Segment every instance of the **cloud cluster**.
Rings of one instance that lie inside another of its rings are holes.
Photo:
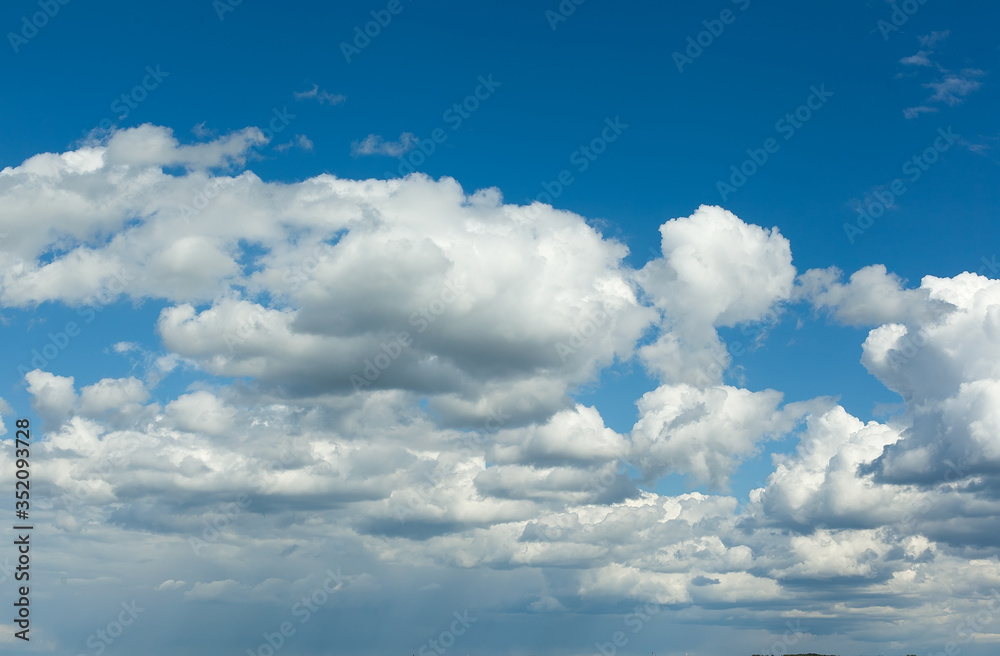
[[[0,245],[0,301],[6,307],[34,307],[50,301],[79,306],[102,294],[157,306],[147,344],[118,343],[116,354],[146,354],[149,374],[86,379],[35,369],[23,381],[45,428],[36,480],[50,495],[37,514],[51,527],[46,568],[74,574],[74,584],[104,600],[120,593],[123,580],[164,607],[190,609],[219,600],[272,611],[323,585],[328,568],[343,567],[343,584],[330,602],[340,608],[391,607],[400,591],[418,589],[468,609],[470,588],[483,612],[588,616],[642,603],[673,608],[679,621],[750,626],[798,615],[813,634],[853,634],[860,640],[939,639],[934,598],[947,597],[955,612],[972,612],[1000,581],[995,549],[1000,441],[1000,282],[969,273],[923,280],[915,290],[877,264],[853,273],[845,284],[837,269],[796,272],[787,238],[708,205],[660,226],[661,253],[637,272],[624,264],[628,250],[571,212],[505,203],[495,188],[468,194],[452,179],[344,180],[325,175],[294,183],[273,183],[235,169],[263,137],[251,129],[195,145],[180,145],[168,129],[146,125],[64,154],[42,154],[0,172],[3,241]],[[903,399],[903,411],[883,422],[862,422],[829,398],[785,404],[780,390],[749,390],[723,382],[730,358],[717,329],[777,317],[788,304],[806,304],[817,317],[870,328],[861,359],[866,369]],[[657,379],[636,403],[639,418],[625,435],[610,428],[597,408],[573,401],[573,391],[617,363],[635,360]],[[724,492],[739,465],[776,446],[767,483],[743,500]],[[188,389],[170,395],[157,385],[180,361],[199,375]],[[710,491],[669,494],[656,491],[675,474]],[[0,469],[12,472],[11,449],[0,451]],[[135,553],[157,554],[152,567]]]

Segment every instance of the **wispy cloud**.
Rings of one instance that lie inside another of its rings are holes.
[[[192,134],[199,138],[213,138],[217,133],[213,130],[206,127],[206,121],[202,121],[194,126],[191,130]]]
[[[978,78],[986,75],[986,71],[976,68],[966,68],[957,73],[950,70],[936,61],[937,57],[932,58],[936,53],[932,47],[946,39],[951,32],[944,30],[917,37],[922,48],[914,54],[900,59],[899,63],[905,66],[921,68],[935,68],[942,75],[939,79],[921,84],[924,88],[933,90],[933,94],[924,100],[921,104],[903,109],[905,119],[914,119],[925,113],[934,113],[940,110],[932,105],[936,103],[953,107],[962,103],[967,96],[981,88],[982,84]],[[906,75],[899,73],[896,78],[908,77],[913,74]]]
[[[413,133],[405,132],[400,135],[399,141],[387,141],[380,135],[371,134],[361,141],[352,143],[352,152],[353,156],[374,155],[381,155],[397,157],[411,150],[416,144],[418,140]]]
[[[920,115],[926,113],[937,113],[939,109],[922,105],[904,109],[903,113],[905,118],[910,119],[916,118]]]
[[[977,79],[985,74],[983,70],[970,68],[964,70],[957,74],[948,74],[941,80],[922,85],[935,91],[929,100],[935,102],[942,102],[950,106],[955,106],[963,102],[967,95],[981,88],[981,82]]]
[[[292,148],[298,148],[307,151],[312,151],[314,148],[314,143],[307,136],[297,133],[291,141],[275,146],[276,151],[283,152]]]
[[[933,65],[928,55],[932,54],[932,51],[927,51],[921,50],[915,54],[901,59],[900,62],[905,65],[924,66],[928,67]]]
[[[326,104],[332,106],[340,104],[346,100],[346,96],[338,94],[333,94],[319,88],[319,85],[314,83],[310,90],[299,92],[292,92],[296,100],[316,99],[321,104]]]
[[[945,30],[941,31],[933,31],[929,34],[917,37],[922,47],[929,48],[933,47],[935,44],[948,38],[950,34],[950,30]]]

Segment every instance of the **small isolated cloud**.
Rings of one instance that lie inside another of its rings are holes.
[[[397,157],[411,150],[416,144],[418,140],[413,133],[405,132],[400,135],[399,141],[386,141],[381,135],[369,134],[362,142],[352,142],[352,152],[353,156],[374,155],[383,155],[393,157]]]
[[[154,589],[157,591],[164,591],[177,589],[182,587],[187,584],[182,580],[178,580],[168,579],[159,585]]]
[[[319,88],[318,84],[314,84],[310,90],[299,92],[293,92],[295,99],[300,100],[315,99],[322,104],[333,106],[343,103],[347,97],[339,94],[333,94]]]
[[[946,39],[950,34],[950,30],[946,30],[942,31],[933,31],[927,35],[918,36],[918,39],[922,47],[927,48],[931,48],[937,43]]]
[[[913,119],[924,113],[936,113],[940,110],[936,108],[921,105],[921,106],[910,107],[903,110],[904,117],[908,119]]]
[[[928,67],[933,65],[928,55],[933,54],[929,51],[920,50],[915,54],[901,59],[900,62],[905,65],[924,66]]]
[[[932,89],[934,93],[929,100],[933,102],[941,102],[951,106],[955,106],[963,102],[966,96],[977,90],[982,86],[978,78],[986,73],[979,69],[965,69],[957,74],[948,74],[941,80],[925,84],[922,86]]]
[[[275,146],[276,151],[283,152],[292,148],[298,148],[306,151],[310,151],[314,150],[314,144],[306,135],[296,134],[291,141]]]
[[[979,135],[975,142],[964,139],[960,141],[961,145],[971,152],[981,155],[985,154],[994,148],[996,143],[1000,140],[1000,136],[989,136]]]

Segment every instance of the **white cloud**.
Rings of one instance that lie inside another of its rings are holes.
[[[953,309],[952,305],[940,298],[933,297],[929,289],[923,288],[908,290],[903,288],[904,281],[897,275],[888,273],[884,265],[871,265],[861,269],[850,276],[848,284],[839,283],[842,273],[835,268],[809,270],[801,275],[797,281],[799,297],[809,301],[818,309],[826,310],[838,320],[847,324],[860,326],[881,324],[898,321],[924,320],[943,316]]]
[[[944,31],[918,37],[922,49],[913,55],[900,59],[901,65],[922,68],[934,68],[941,75],[939,79],[923,84],[924,88],[931,89],[934,93],[921,104],[904,109],[904,118],[914,119],[925,113],[934,113],[940,110],[931,103],[944,104],[950,106],[956,106],[964,102],[965,98],[982,87],[981,79],[987,72],[977,68],[966,68],[954,73],[930,58],[935,52],[932,47],[949,36],[949,31]],[[904,77],[903,72],[897,77]]]
[[[10,415],[13,411],[9,403],[0,396],[0,435],[5,435],[8,431],[6,424],[3,418],[6,415]]]
[[[688,577],[682,574],[645,572],[639,569],[615,564],[594,570],[589,570],[582,576],[580,594],[587,596],[598,596],[624,600],[635,600],[657,604],[672,604],[690,602],[690,596],[687,590]]]
[[[790,612],[879,640],[940,639],[939,598],[960,614],[975,608],[1000,578],[992,550],[998,529],[993,498],[1000,461],[1000,283],[979,276],[925,277],[915,290],[881,266],[863,268],[844,283],[836,270],[810,270],[797,279],[787,239],[718,208],[705,207],[661,226],[662,254],[637,273],[624,265],[626,246],[598,234],[582,216],[540,205],[505,204],[495,188],[468,194],[452,179],[344,180],[326,175],[288,184],[206,170],[245,158],[252,141],[239,134],[196,146],[180,146],[165,129],[145,126],[70,153],[39,155],[0,173],[4,241],[0,245],[0,302],[18,308],[55,300],[76,305],[98,295],[159,304],[156,325],[133,325],[137,342],[109,344],[117,357],[133,358],[150,374],[85,380],[36,370],[26,374],[27,391],[45,426],[35,478],[48,496],[37,517],[48,526],[46,568],[74,573],[91,598],[116,606],[124,580],[137,591],[200,608],[217,601],[273,610],[315,590],[332,567],[344,566],[353,606],[390,608],[402,590],[440,596],[434,602],[501,613],[575,613],[638,603],[673,604],[682,620],[707,625],[772,622]],[[904,410],[884,422],[863,422],[826,398],[782,407],[780,391],[740,389],[721,382],[728,358],[716,328],[748,322],[776,323],[784,304],[803,300],[841,322],[872,327],[863,347],[863,366],[904,399]],[[597,408],[573,401],[570,392],[636,352],[661,382],[638,401],[639,418],[628,436],[611,429]],[[725,494],[656,492],[681,474],[720,488],[766,445],[775,447],[772,474],[745,504]],[[197,381],[187,388],[151,392],[160,377],[184,363]],[[830,590],[878,601],[863,609],[830,604]],[[156,329],[166,352],[151,351],[137,334]],[[0,469],[13,471],[13,450],[0,450]],[[392,343],[403,330],[413,339],[400,349]],[[167,175],[163,166],[189,165],[190,171]],[[352,374],[371,383],[354,389]],[[781,454],[782,439],[797,447]]]
[[[926,35],[917,36],[922,47],[931,48],[938,43],[946,39],[950,36],[950,30],[946,30],[942,31],[933,31]]]
[[[904,117],[908,119],[913,119],[918,117],[919,115],[927,113],[937,113],[939,109],[921,105],[919,106],[910,107],[903,109]]]
[[[1000,450],[994,444],[999,424],[994,408],[1000,380],[1000,282],[969,272],[950,279],[927,276],[920,287],[931,299],[950,302],[956,309],[939,320],[914,320],[886,325],[872,331],[864,345],[863,364],[888,387],[899,393],[908,403],[908,418],[912,425],[900,442],[887,448],[878,463],[879,472],[889,480],[937,481],[949,474],[948,467],[964,469],[961,479],[975,471],[991,471],[1000,464]]]
[[[180,396],[165,407],[165,414],[171,418],[177,427],[183,430],[214,435],[222,435],[227,433],[233,426],[236,410],[209,392],[201,391]]]
[[[645,394],[637,403],[641,417],[632,431],[632,443],[635,462],[649,480],[657,480],[668,472],[688,474],[700,483],[707,483],[715,487],[727,487],[729,476],[741,462],[757,453],[763,441],[783,436],[792,429],[797,418],[793,409],[783,412],[777,409],[783,395],[773,390],[757,392],[726,386],[717,386],[701,389],[687,385],[665,385]]]
[[[902,58],[899,62],[905,65],[911,65],[915,66],[928,67],[933,65],[928,56],[933,52],[921,50],[910,56]]]
[[[692,317],[689,321],[718,326],[729,326],[759,318],[777,302],[788,297],[791,292],[795,271],[791,264],[790,244],[775,228],[769,229],[745,223],[733,214],[719,207],[702,206],[692,216],[670,220],[660,227],[663,257],[648,264],[649,276],[643,286],[659,307],[670,313],[671,317]]]
[[[48,421],[58,424],[65,420],[73,409],[77,401],[77,397],[74,387],[74,378],[58,376],[37,369],[27,373],[24,378],[28,384],[27,392],[32,396],[32,407]]]
[[[118,409],[143,403],[149,398],[149,393],[141,381],[133,377],[123,379],[115,379],[105,378],[94,384],[81,388],[80,399],[81,412],[91,415],[99,415],[111,409]]]
[[[884,446],[899,439],[898,431],[873,421],[866,425],[839,406],[809,414],[806,428],[799,437],[799,443],[795,454],[776,456],[774,460],[775,471],[768,477],[767,486],[750,495],[752,500],[761,504],[760,522],[799,527],[804,530],[817,525],[844,524],[867,527],[898,521],[907,507],[898,495],[900,491],[874,485],[870,480],[857,477],[857,469],[877,457]]]
[[[573,409],[554,414],[545,425],[534,424],[528,427],[498,432],[495,437],[496,444],[490,451],[490,460],[499,463],[524,463],[547,464],[564,462],[597,463],[613,461],[624,456],[627,450],[627,445],[620,435],[605,427],[601,417],[595,408],[578,405]]]
[[[275,150],[279,152],[283,152],[292,148],[298,148],[304,151],[310,151],[314,150],[314,142],[304,135],[296,134],[291,141],[281,144],[275,146]]]
[[[968,95],[982,87],[982,83],[977,79],[986,74],[983,70],[969,68],[963,70],[959,73],[947,74],[943,79],[922,85],[934,91],[929,100],[933,102],[940,102],[952,106],[960,105]]]
[[[353,142],[351,151],[354,156],[381,155],[392,157],[398,157],[413,149],[419,141],[413,133],[403,132],[397,141],[386,141],[381,135],[370,134],[363,140],[359,142]]]
[[[248,128],[211,142],[191,145],[181,145],[173,135],[172,130],[149,124],[144,124],[137,127],[115,132],[108,141],[103,156],[107,165],[148,166],[183,166],[194,169],[225,167],[244,164],[246,151],[251,147],[267,143],[267,139],[259,128]]]
[[[728,356],[715,331],[717,326],[729,326],[761,319],[791,294],[795,274],[788,241],[774,228],[769,230],[745,223],[730,212],[718,207],[702,206],[692,216],[670,220],[660,227],[663,257],[652,260],[637,274],[643,290],[663,316],[660,336],[655,343],[643,347],[640,353],[646,365],[656,371],[665,382],[684,382],[701,385],[721,383],[721,371],[728,362]]]
[[[155,590],[160,591],[178,589],[183,587],[187,584],[183,581],[176,581],[172,579],[168,579],[155,588]]]
[[[339,94],[333,94],[325,90],[320,89],[319,85],[314,83],[311,89],[299,92],[292,92],[296,100],[316,99],[319,103],[332,106],[340,104],[346,101],[346,97]]]

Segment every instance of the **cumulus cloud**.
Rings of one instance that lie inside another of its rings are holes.
[[[1000,454],[996,440],[1000,426],[995,409],[1000,377],[1000,282],[972,273],[964,273],[950,279],[927,276],[920,287],[933,299],[951,303],[956,309],[938,321],[920,320],[888,324],[872,331],[864,345],[863,364],[889,388],[897,392],[907,401],[910,426],[899,443],[886,447],[875,467],[885,480],[918,482],[939,481],[958,467],[964,470],[961,479],[978,472],[994,475],[1000,470]]]
[[[679,385],[665,385],[645,394],[637,403],[640,417],[632,432],[632,444],[635,461],[649,480],[657,480],[668,472],[688,474],[700,483],[708,483],[715,487],[726,487],[729,476],[743,460],[756,454],[764,440],[782,437],[791,431],[797,418],[795,404],[783,412],[778,409],[782,395],[774,390],[757,392],[726,386],[717,386],[701,389],[685,384]]]
[[[138,405],[146,401],[149,397],[149,393],[144,384],[133,376],[126,379],[115,379],[105,378],[94,384],[85,387],[81,390],[80,399],[81,412],[91,415],[99,415],[111,409],[120,409]]]
[[[869,265],[852,274],[846,285],[840,282],[842,272],[835,268],[809,270],[798,278],[797,296],[811,302],[815,308],[827,311],[837,320],[850,325],[865,326],[900,321],[927,320],[947,314],[955,307],[940,297],[933,297],[930,288],[904,289],[905,282],[898,276],[887,271],[884,265]]]
[[[133,166],[139,165],[156,166],[182,166],[195,169],[227,167],[245,164],[247,150],[251,147],[267,143],[267,139],[259,128],[248,128],[211,142],[191,145],[181,145],[169,129],[149,124],[144,124],[137,127],[115,132],[108,141],[102,157],[108,166],[120,165]]]
[[[622,437],[604,425],[602,418],[595,408],[578,405],[572,410],[564,410],[556,414],[544,425],[533,424],[527,427],[499,432],[495,438],[495,445],[490,452],[490,460],[499,463],[518,463],[555,464],[568,462],[587,463],[599,463],[613,461],[625,455],[627,446]]]
[[[12,413],[12,409],[9,403],[0,396],[0,435],[6,434],[8,430],[3,417]]]
[[[107,347],[149,373],[64,376],[37,368],[23,378],[46,434],[35,446],[48,505],[36,511],[49,528],[47,568],[72,572],[91,598],[116,605],[123,581],[162,602],[200,609],[221,601],[270,618],[344,567],[344,587],[328,603],[389,609],[403,590],[486,612],[592,617],[595,608],[669,607],[679,620],[710,625],[772,622],[794,610],[820,633],[853,630],[891,640],[940,638],[938,599],[947,594],[956,613],[969,612],[1000,582],[994,553],[1000,446],[1000,282],[974,274],[923,278],[916,289],[877,264],[844,277],[832,268],[796,275],[787,238],[708,205],[660,226],[661,253],[638,272],[626,266],[627,247],[596,232],[582,216],[549,206],[506,204],[496,188],[468,193],[449,178],[354,181],[324,175],[293,183],[265,182],[250,172],[234,172],[257,142],[251,129],[192,146],[179,145],[167,129],[143,125],[67,153],[38,155],[1,172],[0,304],[21,308],[54,301],[84,308],[121,301],[153,305],[148,331],[162,343],[116,342]],[[753,322],[774,323],[795,302],[837,322],[868,327],[861,364],[904,401],[901,411],[883,422],[861,421],[829,398],[784,404],[781,390],[741,388],[722,382],[730,359],[717,329]],[[635,426],[624,434],[612,429],[597,407],[574,401],[574,390],[634,356],[657,380],[637,401]],[[744,500],[722,492],[668,493],[675,476],[722,491],[744,462],[759,457],[772,463],[767,482]],[[830,603],[833,598],[868,598],[879,612]],[[183,363],[190,385],[156,386]],[[13,449],[3,449],[0,470],[13,471]]]
[[[27,389],[32,398],[32,405],[36,412],[48,421],[57,425],[62,423],[73,410],[77,400],[73,377],[62,377],[36,369],[27,373],[24,380],[28,383]]]
[[[703,206],[689,217],[673,219],[660,226],[662,257],[652,260],[637,274],[644,292],[661,314],[660,335],[655,343],[643,347],[640,352],[645,364],[658,373],[665,382],[682,382],[701,384],[721,382],[721,371],[728,363],[728,356],[714,328],[760,319],[776,305],[790,297],[796,272],[792,265],[789,242],[775,228],[767,229],[745,223],[733,214],[719,207]]]
[[[166,175],[161,168],[188,157],[186,149],[218,149],[235,142],[232,136],[190,147],[177,145],[166,130],[145,127],[112,135],[108,144],[53,158],[46,178],[36,175],[33,160],[5,171],[10,207],[33,207],[4,217],[24,227],[21,244],[10,243],[1,294],[7,303],[22,305],[53,300],[82,304],[154,297],[179,302],[162,311],[158,331],[175,354],[191,358],[212,374],[246,376],[300,393],[399,388],[434,394],[435,409],[472,422],[483,420],[512,394],[536,397],[535,407],[551,413],[570,403],[565,390],[592,377],[599,367],[630,356],[634,342],[654,317],[641,303],[621,263],[628,251],[619,243],[604,239],[580,217],[541,206],[506,206],[494,189],[467,195],[452,181],[413,176],[404,180],[354,182],[323,176],[294,184],[263,183],[248,172],[233,177],[194,170],[183,176]],[[85,184],[93,211],[62,213],[61,188]],[[125,133],[133,142],[150,141],[142,156],[111,165],[108,154]],[[276,299],[268,306],[238,297],[244,290]],[[50,198],[55,205],[48,210],[24,196]],[[53,233],[61,248],[45,258]],[[476,246],[485,238],[495,246],[485,251]],[[41,196],[39,184],[53,190]],[[567,299],[554,307],[550,298]]]
[[[768,477],[767,486],[751,493],[751,500],[761,506],[756,521],[794,527],[807,532],[815,525],[839,525],[854,528],[870,528],[899,520],[903,513],[901,505],[896,505],[898,491],[875,485],[870,480],[857,477],[857,469],[877,457],[884,446],[899,440],[899,431],[872,421],[866,425],[839,406],[811,412],[799,437],[796,451],[792,454],[775,455],[774,472]]]

